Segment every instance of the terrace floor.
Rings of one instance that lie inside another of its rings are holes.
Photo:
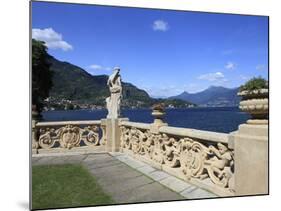
[[[74,163],[84,165],[96,179],[105,192],[109,194],[117,203],[133,203],[142,202],[165,201],[204,198],[210,198],[219,197],[211,193],[197,187],[157,169],[154,168],[147,164],[134,159],[127,155],[120,153],[97,153],[93,154],[65,153],[49,153],[48,155],[44,154],[33,155],[32,160],[32,165],[54,165]]]

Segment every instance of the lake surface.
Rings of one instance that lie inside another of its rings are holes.
[[[236,107],[220,107],[216,108],[197,108],[175,109],[167,109],[165,119],[169,126],[181,127],[220,132],[228,133],[234,131],[238,129],[238,125],[244,123],[248,120],[250,116],[246,113],[242,112]],[[73,110],[71,111],[47,111],[42,113],[44,121],[57,121],[80,120],[99,120],[103,118],[106,118],[107,112],[106,110]],[[128,117],[130,121],[138,122],[149,123],[153,122],[153,118],[151,114],[151,109],[126,109],[122,110],[122,117]]]

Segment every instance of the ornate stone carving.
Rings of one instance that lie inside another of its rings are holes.
[[[214,146],[210,146],[208,155],[211,155],[211,157],[208,156],[208,160],[207,158],[204,163],[204,168],[206,169],[209,176],[214,183],[218,185],[223,187],[227,187],[229,182],[229,181],[233,175],[234,167],[234,161],[233,157],[234,157],[233,153],[224,145],[220,143],[218,143],[216,149]]]
[[[130,136],[131,136],[130,129],[123,126],[121,128],[121,137],[120,139],[121,143],[120,141],[121,148],[127,149],[131,149]]]
[[[40,131],[39,142],[39,146],[44,149],[48,149],[53,147],[55,144],[56,139],[57,135],[57,130],[48,128],[41,128]]]
[[[86,126],[83,128],[79,127],[75,125],[67,125],[56,129],[54,128],[44,127],[40,128],[39,133],[39,139],[38,143],[40,147],[45,149],[49,149],[55,146],[55,143],[58,142],[60,147],[63,148],[71,149],[71,148],[80,146],[82,140],[87,146],[94,145],[99,145],[100,140],[99,133],[99,127],[98,125],[94,125]]]
[[[85,144],[89,146],[90,145],[98,145],[99,143],[99,127],[95,125],[91,126],[88,126],[84,128],[84,135],[85,133],[83,140]]]
[[[36,149],[36,151],[39,147],[38,138],[39,137],[38,134],[38,129],[36,127],[36,121],[34,120],[32,120],[32,149]]]
[[[175,138],[174,137],[170,138],[165,134],[163,134],[164,138],[163,149],[164,161],[168,166],[173,167],[180,167],[180,149],[181,145],[179,144],[182,143]]]
[[[222,187],[228,187],[228,183],[233,174],[233,164],[234,166],[233,154],[227,147],[220,143],[218,143],[216,148],[214,145],[206,146],[198,142],[187,138],[181,139],[182,145],[182,149],[180,153],[180,158],[184,174],[186,175],[189,180],[192,177],[201,179],[210,178],[213,183]]]
[[[105,125],[101,125],[102,134],[102,138],[101,138],[100,142],[102,145],[106,145],[107,141],[106,134],[106,126]]]
[[[159,164],[168,166],[172,168],[179,168],[186,177],[186,179],[196,178],[202,180],[209,179],[215,184],[223,188],[231,189],[229,182],[232,179],[234,171],[234,157],[233,152],[224,145],[220,143],[214,144],[209,144],[185,137],[186,138],[179,138],[162,133],[158,134],[154,134],[149,130],[144,130],[132,127],[121,126],[121,149],[131,150],[135,154],[146,157]]]
[[[107,86],[108,84],[111,95],[111,96],[106,98],[106,104],[108,112],[107,118],[116,118],[120,117],[120,107],[122,94],[122,90],[121,77],[119,73],[120,72],[120,68],[116,67],[114,70],[113,74],[109,76],[107,83]]]
[[[63,148],[67,148],[70,149],[74,147],[75,146],[79,146],[80,140],[80,132],[79,127],[74,126],[70,125],[64,126],[66,127],[61,128],[60,135],[60,143]]]

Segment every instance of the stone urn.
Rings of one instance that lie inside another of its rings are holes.
[[[152,115],[154,118],[154,124],[161,125],[165,124],[163,120],[164,117],[166,113],[165,112],[165,108],[164,104],[159,103],[161,104],[156,104],[152,106]]]
[[[246,122],[249,124],[268,124],[268,109],[269,111],[268,98],[269,94],[268,93],[268,89],[258,89],[254,90],[244,90],[239,92],[238,95],[242,97],[239,107],[242,111],[247,112],[251,115],[251,119],[250,119]]]

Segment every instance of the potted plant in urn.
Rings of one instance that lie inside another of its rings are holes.
[[[239,108],[243,111],[250,113],[250,114],[252,118],[246,122],[249,124],[267,124],[268,122],[268,95],[269,97],[268,90],[268,81],[260,77],[256,78],[255,76],[239,88],[238,96],[241,96],[242,98],[240,102]]]

